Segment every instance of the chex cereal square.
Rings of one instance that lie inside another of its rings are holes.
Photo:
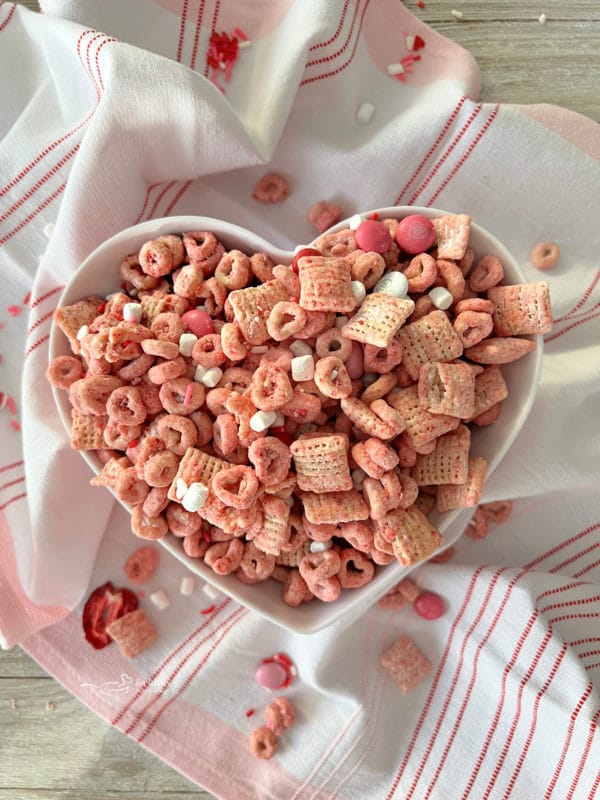
[[[240,289],[231,292],[228,297],[232,308],[235,322],[238,324],[244,338],[248,343],[255,346],[262,345],[269,337],[266,321],[271,311],[278,302],[289,301],[289,293],[279,280],[271,280],[259,286]]]
[[[462,485],[445,484],[439,486],[436,499],[436,507],[441,513],[457,508],[472,507],[477,505],[481,499],[487,468],[487,462],[482,457],[469,458],[467,478]]]
[[[475,393],[473,417],[477,417],[485,411],[508,397],[508,389],[501,372],[498,366],[491,365],[485,368],[482,373],[475,377]]]
[[[425,679],[431,673],[431,664],[423,655],[409,636],[402,636],[394,645],[380,656],[380,663],[404,693],[409,692]]]
[[[317,256],[304,256],[298,260],[300,287],[299,305],[303,308],[310,311],[333,311],[339,313],[348,313],[354,310],[356,303],[351,284],[351,270],[349,262],[344,258]]]
[[[419,373],[418,393],[420,404],[433,414],[446,414],[465,419],[473,417],[474,405],[475,378],[473,369],[467,363],[448,363],[434,362],[422,366]]]
[[[230,468],[232,465],[227,461],[215,457],[195,448],[189,447],[179,463],[177,472],[168,491],[168,496],[171,501],[182,502],[182,498],[185,491],[177,488],[182,486],[189,487],[196,482],[209,488],[213,476],[221,470]]]
[[[494,326],[494,331],[497,336],[509,336],[546,333],[551,330],[553,321],[550,303],[549,288],[548,282],[544,281],[538,283],[503,286],[496,286],[488,290],[487,297],[494,305],[494,311],[492,315]]]
[[[300,495],[308,522],[318,524],[335,524],[343,522],[351,522],[359,520],[365,520],[369,518],[369,508],[361,493],[353,489],[348,491],[317,494],[313,492],[304,492]]]
[[[290,449],[293,457],[299,489],[319,493],[351,490],[353,486],[348,459],[349,440],[346,435],[336,434],[334,435],[312,436],[308,438],[301,438],[291,444]]]
[[[437,250],[438,258],[442,259],[459,260],[463,258],[467,249],[470,235],[471,217],[465,214],[459,214],[457,215],[446,215],[433,220],[433,224],[435,228],[437,237]]]
[[[430,441],[448,432],[457,428],[460,423],[460,419],[454,416],[442,414],[433,414],[420,405],[417,383],[405,388],[392,390],[387,396],[387,403],[397,411],[407,424],[405,433],[417,447]]]
[[[411,477],[420,485],[462,484],[466,481],[468,472],[468,458],[471,436],[470,431],[465,425],[460,425],[457,430],[446,434],[438,438],[434,449],[431,453],[417,456],[417,460],[411,471]]]
[[[426,363],[451,361],[463,354],[463,344],[444,311],[436,310],[403,327],[398,334],[403,346],[403,355],[402,362],[410,376],[416,381],[419,376],[419,369]]]
[[[342,327],[342,334],[347,338],[382,348],[387,347],[406,320],[414,310],[414,302],[407,298],[398,298],[379,292],[374,292],[366,297],[356,314]]]

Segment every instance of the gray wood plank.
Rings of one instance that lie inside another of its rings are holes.
[[[19,678],[35,678],[51,680],[50,676],[19,647],[15,647],[11,650],[7,651],[0,651],[0,681],[8,679]]]

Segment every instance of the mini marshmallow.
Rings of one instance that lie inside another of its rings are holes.
[[[180,593],[183,595],[188,596],[192,594],[194,590],[195,584],[194,577],[190,575],[187,575],[182,578],[180,585]]]
[[[277,411],[273,413],[275,413],[275,419],[273,423],[272,424],[273,427],[281,427],[285,424],[286,418],[281,412]]]
[[[198,341],[198,337],[194,334],[189,332],[185,332],[180,335],[179,340],[179,351],[182,356],[187,357],[191,357],[193,348],[197,341]]]
[[[276,413],[273,411],[261,411],[256,412],[250,419],[250,428],[254,431],[259,433],[264,431],[274,424],[276,417]]]
[[[359,214],[354,214],[350,219],[348,223],[348,229],[355,230],[359,227],[363,220],[363,217]]]
[[[188,487],[184,479],[180,477],[177,479],[176,484],[175,491],[175,495],[178,500],[182,499],[186,493],[188,489]]]
[[[435,307],[441,310],[447,310],[454,302],[453,296],[445,287],[435,287],[429,291],[428,295]]]
[[[202,382],[203,379],[207,371],[207,368],[203,367],[202,365],[198,365],[196,368],[194,375],[194,380],[197,382]]]
[[[356,112],[356,120],[363,124],[368,124],[371,120],[374,114],[375,110],[375,106],[368,102],[363,102]]]
[[[450,13],[451,13],[451,15],[457,19],[461,19],[465,16],[463,12],[456,9],[452,9]]]
[[[373,292],[380,292],[398,298],[406,298],[408,291],[408,281],[405,275],[400,272],[394,271],[386,274],[374,287]]]
[[[332,548],[333,544],[331,540],[325,541],[315,541],[311,542],[310,547],[310,551],[314,553],[323,552],[328,550]]]
[[[541,24],[545,24],[546,20],[547,22],[547,18],[546,14],[543,13],[539,16],[538,21]]]
[[[48,223],[43,229],[44,234],[48,239],[51,238],[55,228],[55,224],[53,223]]]
[[[335,327],[339,329],[343,328],[349,321],[348,317],[344,315],[340,315],[342,316],[337,316],[335,322]]]
[[[185,510],[192,512],[196,512],[205,505],[209,492],[208,487],[203,484],[198,482],[194,482],[189,487],[182,499],[182,504]]]
[[[76,337],[78,341],[82,341],[84,337],[88,335],[89,331],[89,329],[88,325],[82,325],[79,329],[77,333]]]
[[[307,381],[312,379],[314,375],[314,370],[315,366],[313,356],[308,354],[306,355],[296,356],[291,361],[291,371],[292,379],[297,382]]]
[[[405,71],[404,66],[400,63],[392,63],[387,65],[387,73],[391,76],[395,76],[399,74],[403,74]]]
[[[166,609],[170,604],[170,600],[166,592],[162,589],[153,592],[150,596],[150,600],[161,611]]]
[[[202,589],[203,593],[212,600],[216,600],[219,596],[220,592],[214,587],[211,584],[205,583]]]
[[[362,304],[366,296],[366,289],[363,283],[357,280],[353,280],[351,283],[351,288],[357,304],[358,305]]]
[[[289,348],[293,354],[297,357],[308,355],[312,356],[313,352],[312,348],[305,342],[301,340],[294,340],[289,347]]]
[[[126,303],[123,307],[123,317],[124,321],[132,323],[140,323],[142,318],[143,309],[141,303]]]
[[[204,375],[201,379],[201,383],[205,386],[209,388],[214,388],[218,384],[222,377],[223,371],[218,367],[213,367],[205,371]]]

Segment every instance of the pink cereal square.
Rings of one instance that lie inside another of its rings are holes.
[[[116,619],[105,628],[109,634],[116,642],[124,656],[128,658],[134,658],[152,645],[157,639],[156,630],[142,609],[138,608]]]
[[[348,313],[354,310],[356,302],[351,285],[351,268],[349,262],[344,258],[317,256],[304,256],[299,259],[298,264],[300,287],[300,294],[299,303],[302,308],[309,311],[333,311],[339,313]]]
[[[395,644],[380,656],[380,663],[404,694],[409,692],[426,679],[432,670],[430,663],[417,647],[413,640],[408,636],[401,636]]]
[[[227,461],[216,458],[196,448],[189,447],[179,463],[177,472],[169,488],[168,495],[170,500],[181,503],[183,498],[177,491],[178,482],[183,481],[188,488],[192,483],[201,483],[209,488],[214,476],[221,470],[230,468],[232,465]]]
[[[436,441],[434,450],[428,454],[419,454],[411,472],[411,476],[419,485],[462,484],[466,481],[468,472],[468,459],[471,436],[470,431],[465,425],[460,425],[456,430],[439,437]]]
[[[402,362],[411,377],[416,381],[419,377],[420,368],[427,363],[451,361],[461,356],[463,352],[463,344],[450,322],[446,313],[441,310],[435,310],[402,328],[398,335],[402,343],[403,351]]]
[[[353,486],[348,460],[349,439],[345,434],[334,434],[298,439],[290,445],[296,471],[298,485],[301,490],[319,493],[350,490]]]
[[[457,417],[444,414],[433,414],[420,405],[417,383],[402,389],[394,389],[387,396],[387,403],[397,411],[406,423],[406,433],[417,447],[429,442],[446,433],[457,428],[461,420]]]
[[[348,491],[323,493],[305,492],[300,493],[305,515],[308,522],[318,524],[335,524],[345,522],[351,522],[359,520],[365,520],[369,518],[369,508],[362,496],[358,491],[352,489]]]
[[[406,320],[414,310],[414,302],[409,298],[397,298],[381,292],[374,292],[367,296],[354,316],[342,327],[342,333],[346,338],[381,348],[387,348],[392,340]]]
[[[436,230],[437,238],[437,254],[439,259],[461,260],[466,253],[469,241],[471,221],[471,216],[464,214],[459,214],[455,215],[446,215],[433,220],[433,224]]]
[[[445,512],[459,508],[472,507],[478,505],[482,495],[487,468],[487,462],[482,457],[469,458],[467,478],[462,485],[445,484],[439,486],[436,499],[436,506],[439,512]]]
[[[493,321],[495,334],[500,337],[547,333],[551,330],[553,321],[550,302],[549,285],[545,280],[538,283],[491,287],[487,292],[488,299],[494,304]]]
[[[240,289],[232,291],[228,297],[233,313],[235,321],[238,325],[245,340],[250,344],[254,346],[262,345],[270,337],[267,328],[267,319],[277,302],[289,301],[289,294],[286,288],[277,280],[271,280],[259,286]]]

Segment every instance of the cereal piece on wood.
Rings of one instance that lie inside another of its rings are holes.
[[[103,449],[108,449],[104,439],[104,430],[108,422],[108,417],[83,413],[72,407],[71,412],[72,421],[71,434],[71,448],[78,450],[85,451]]]
[[[414,310],[414,302],[407,298],[397,298],[381,292],[376,292],[367,296],[357,312],[342,329],[342,333],[346,338],[383,348],[388,346],[406,320]]]
[[[311,311],[333,311],[339,313],[349,313],[355,309],[356,303],[351,284],[351,270],[349,262],[344,258],[317,256],[304,256],[298,260],[300,287],[300,296],[299,303],[302,308]]]
[[[319,493],[345,491],[352,489],[353,485],[348,462],[348,437],[341,434],[314,437],[309,439],[301,438],[291,444],[290,448],[294,461],[298,484],[301,490]]]
[[[459,363],[451,364],[436,362],[421,366],[419,374],[418,392],[420,404],[432,414],[445,414],[465,419],[471,418],[474,410],[475,377],[471,368],[466,364]]]
[[[414,381],[419,378],[419,370],[423,364],[437,362],[448,362],[460,357],[463,352],[463,345],[460,338],[452,326],[445,312],[440,310],[436,310],[402,328],[398,334],[403,346],[403,364]]]
[[[334,492],[318,494],[313,492],[304,492],[300,494],[306,517],[309,522],[318,524],[327,523],[334,524],[369,519],[369,509],[361,494],[355,490],[340,492]]]
[[[475,400],[474,405],[473,418],[478,418],[481,414],[502,401],[508,396],[508,389],[498,366],[492,365],[485,368],[483,372],[475,377]]]
[[[106,629],[108,633],[116,642],[124,656],[128,658],[134,658],[147,649],[157,640],[157,632],[143,610],[139,608],[118,618],[109,624]]]
[[[488,290],[487,297],[496,306],[493,313],[494,331],[497,336],[512,336],[548,333],[552,327],[552,316],[549,292],[549,284],[545,281],[536,283],[505,286],[496,286]]]
[[[441,512],[452,510],[456,508],[462,508],[475,506],[480,502],[487,469],[487,462],[480,457],[469,459],[467,480],[461,485],[445,484],[439,486],[436,501],[436,507]]]
[[[209,487],[213,477],[221,470],[231,468],[231,463],[214,457],[193,447],[187,449],[179,464],[178,469],[169,489],[168,496],[170,500],[181,503],[188,487],[195,483],[199,483]],[[178,489],[178,484],[181,490],[184,485],[183,495]]]
[[[287,289],[277,280],[271,280],[259,286],[253,287],[248,287],[231,292],[228,297],[233,313],[235,321],[238,325],[245,340],[253,346],[262,345],[269,337],[267,326],[267,319],[277,303],[290,300]]]
[[[433,414],[420,405],[417,385],[416,383],[403,389],[394,389],[387,396],[387,403],[397,411],[406,423],[406,431],[411,443],[418,447],[458,427],[461,421],[458,417],[442,414]]]
[[[98,311],[103,301],[97,297],[90,297],[67,306],[63,306],[54,311],[53,318],[56,324],[68,338],[72,350],[75,354],[79,354],[81,347],[77,335],[82,326],[91,324],[96,318],[99,312]]]
[[[380,656],[380,663],[403,692],[407,693],[420,684],[431,673],[431,664],[424,656],[410,637],[402,636],[394,645]]]
[[[466,349],[464,355],[473,361],[480,364],[503,364],[510,363],[519,359],[531,352],[536,347],[536,343],[532,340],[512,337],[493,337],[484,340],[473,346]]]
[[[467,480],[468,468],[468,457],[471,437],[469,428],[461,424],[456,431],[450,432],[438,438],[434,450],[429,454],[419,454],[416,463],[411,471],[411,475],[418,485],[462,484]]]
[[[461,214],[456,215],[446,215],[433,220],[433,224],[436,230],[437,242],[438,258],[442,259],[459,260],[463,258],[466,252],[468,246],[470,233],[471,219],[469,215]]]

